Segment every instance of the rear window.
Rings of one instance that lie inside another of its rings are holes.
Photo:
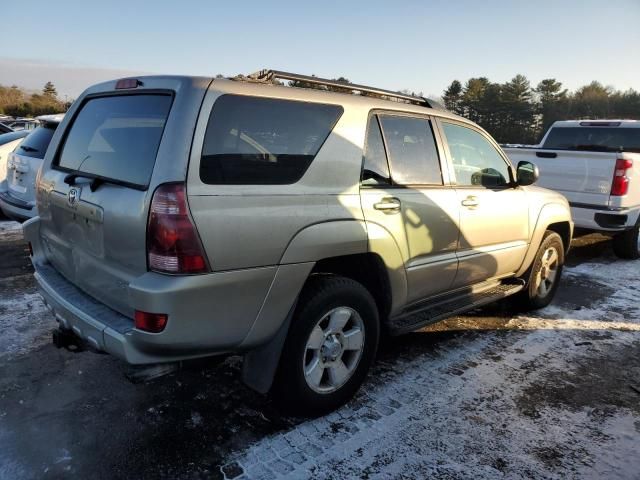
[[[200,166],[200,177],[203,182],[209,184],[291,184],[299,180],[306,171],[343,112],[340,106],[274,99],[232,95],[223,95],[216,102],[211,112],[205,136]]]
[[[46,124],[48,125],[38,127],[29,134],[25,138],[19,147],[17,153],[23,156],[43,159],[57,125],[53,124]]]
[[[104,97],[89,99],[82,107],[69,131],[58,160],[59,167],[144,187],[149,183],[161,139],[172,101],[171,95],[153,94],[141,94]]]
[[[603,151],[621,151],[640,152],[640,128],[602,127],[557,127],[551,129],[543,147],[547,149],[570,150]]]

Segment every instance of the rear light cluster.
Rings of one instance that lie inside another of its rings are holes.
[[[147,248],[149,269],[157,272],[175,274],[191,274],[204,273],[210,271],[204,251],[188,209],[184,184],[180,183],[163,184],[155,190],[151,205],[147,231]]]
[[[627,174],[629,170],[633,168],[633,161],[629,159],[619,158],[616,161],[614,176],[611,191],[611,196],[622,196],[628,194],[630,178]]]

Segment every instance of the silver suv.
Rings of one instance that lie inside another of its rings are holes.
[[[556,291],[573,229],[567,200],[554,192],[530,186],[538,175],[534,165],[525,161],[515,170],[496,142],[478,126],[424,99],[373,88],[266,70],[257,75],[227,79],[157,76],[106,82],[89,88],[76,101],[53,136],[36,188],[39,216],[23,225],[32,249],[36,280],[61,329],[134,365],[170,362],[232,352],[244,353],[243,377],[247,384],[302,413],[317,414],[338,407],[356,393],[374,359],[380,335],[409,332],[452,315],[513,295],[521,307],[531,309],[547,306]],[[283,87],[276,79],[294,81],[308,88]]]

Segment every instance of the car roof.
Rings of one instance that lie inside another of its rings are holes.
[[[42,123],[60,123],[64,117],[65,113],[58,113],[60,114],[43,115],[36,117],[36,121],[37,120]]]

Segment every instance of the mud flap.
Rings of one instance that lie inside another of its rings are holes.
[[[262,346],[250,351],[244,355],[243,361],[242,378],[244,383],[252,389],[262,394],[268,393],[275,377],[281,354],[287,335],[293,314],[297,304],[297,300],[293,305],[284,321],[274,336],[269,342]]]

